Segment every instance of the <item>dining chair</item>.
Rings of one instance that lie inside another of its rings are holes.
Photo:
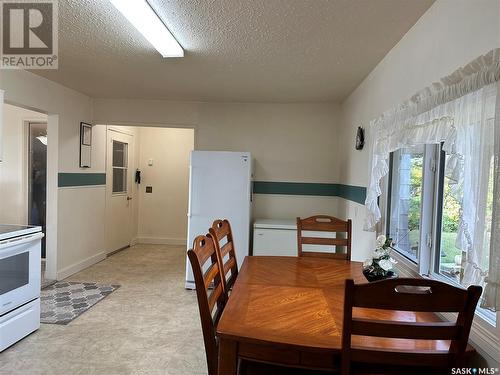
[[[297,229],[298,257],[308,256],[313,257],[324,257],[337,259],[350,260],[351,256],[352,223],[350,219],[345,221],[331,216],[323,215],[317,215],[302,219],[297,216]],[[334,238],[323,236],[314,235],[304,236],[303,231],[318,232],[343,233],[346,238]],[[335,247],[335,252],[317,251],[304,251],[304,245],[318,245]],[[340,246],[345,248],[345,252],[336,252]]]
[[[218,367],[218,346],[216,338],[216,328],[227,301],[227,295],[224,290],[222,280],[222,274],[218,257],[216,250],[215,240],[211,234],[197,236],[194,240],[193,248],[188,251],[188,256],[193,272],[204,341],[209,375],[217,375]]]
[[[438,373],[449,373],[451,367],[462,367],[476,306],[482,292],[481,286],[470,286],[467,290],[434,280],[401,278],[356,285],[352,279],[346,280],[345,287],[344,312],[342,342],[341,375],[348,375],[356,365],[367,366],[371,373],[376,369],[378,373],[387,371],[393,373],[430,373],[434,370]],[[423,312],[453,312],[458,314],[455,322],[400,321],[369,319],[353,316],[353,308],[366,308],[380,310]],[[405,349],[403,345],[396,347],[398,340],[384,342],[383,346],[354,346],[351,340],[353,335],[381,338],[416,340],[449,340],[450,344],[448,350],[425,350]]]
[[[218,341],[216,335],[216,328],[221,316],[227,302],[227,294],[223,292],[222,275],[220,264],[216,250],[216,240],[211,234],[196,236],[192,249],[188,250],[188,256],[194,275],[199,310],[205,347],[208,371],[209,375],[218,375]],[[316,373],[306,372],[301,369],[296,369],[286,368],[269,364],[240,360],[238,368],[238,375],[316,375]]]
[[[221,268],[224,274],[223,283],[225,292],[228,293],[232,288],[238,275],[238,268],[233,237],[230,223],[227,219],[221,220],[220,219],[214,221],[209,231],[211,235],[215,240],[215,244],[216,250],[220,256]]]

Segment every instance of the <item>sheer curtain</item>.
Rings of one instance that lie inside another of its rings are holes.
[[[486,279],[486,287],[483,296],[483,301],[482,306],[495,311],[500,311],[500,81],[497,84],[497,94],[496,111],[494,129],[494,162],[493,171],[494,175],[493,182],[493,195],[492,210],[491,233],[491,249],[489,263],[489,273]]]
[[[500,309],[499,286],[500,278],[499,271],[500,259],[499,227],[500,191],[498,181],[498,150],[499,146],[498,133],[498,125],[500,121],[498,101],[500,73],[500,48],[475,60],[434,85],[423,90],[402,105],[388,112],[372,122],[370,182],[367,190],[365,230],[373,230],[382,216],[378,204],[378,198],[381,194],[380,181],[388,172],[389,153],[401,148],[421,144],[443,143],[443,150],[447,153],[446,175],[453,183],[452,193],[460,199],[462,207],[456,246],[467,254],[463,281],[464,285],[477,284],[487,286],[483,306],[494,310]],[[492,180],[496,180],[492,203],[488,199]],[[489,252],[489,266],[485,256]]]

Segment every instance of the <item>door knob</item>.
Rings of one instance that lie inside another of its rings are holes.
[[[127,201],[129,201],[133,199],[132,197],[127,196]]]

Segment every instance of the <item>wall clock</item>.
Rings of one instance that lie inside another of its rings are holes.
[[[364,146],[364,130],[362,127],[358,127],[357,131],[355,149],[358,150],[362,150]]]

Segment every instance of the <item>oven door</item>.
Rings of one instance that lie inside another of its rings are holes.
[[[43,232],[21,237],[12,240],[0,241],[0,316],[40,296],[41,262],[41,238],[43,238]]]

